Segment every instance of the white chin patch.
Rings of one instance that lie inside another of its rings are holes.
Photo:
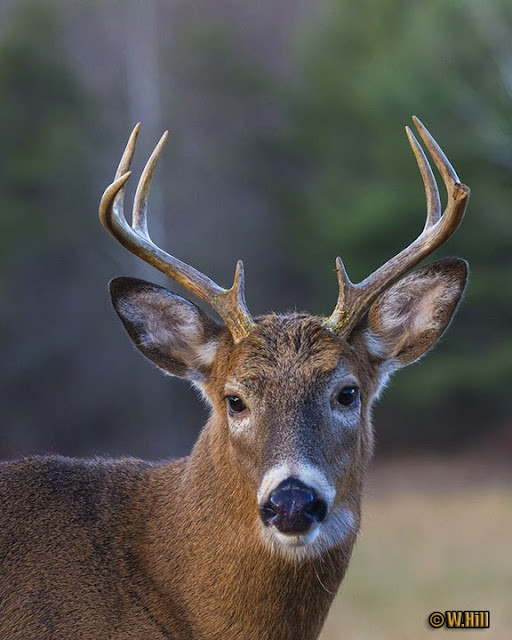
[[[321,470],[311,465],[303,463],[291,464],[285,463],[272,468],[265,475],[261,483],[257,496],[259,505],[265,504],[271,493],[287,478],[293,477],[314,489],[320,497],[328,504],[327,517],[320,523],[314,523],[308,532],[300,534],[282,534],[274,525],[266,525],[258,518],[259,527],[261,538],[265,546],[275,553],[288,559],[299,561],[317,556],[340,543],[349,535],[356,533],[358,525],[352,511],[342,504],[333,507],[336,491]]]
[[[345,506],[337,505],[322,523],[313,524],[312,528],[305,534],[290,535],[281,533],[273,525],[267,526],[259,519],[260,534],[264,545],[274,553],[293,561],[302,561],[309,558],[315,558],[341,543],[350,535],[356,533],[358,527],[352,511]]]

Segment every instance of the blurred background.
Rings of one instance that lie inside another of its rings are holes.
[[[115,275],[131,275],[166,284],[159,274],[126,253],[102,230],[97,217],[98,198],[111,180],[129,132],[137,121],[143,122],[134,169],[136,176],[164,129],[170,128],[169,143],[155,176],[150,203],[151,234],[160,245],[229,287],[237,258],[245,259],[247,303],[253,314],[293,309],[330,314],[338,294],[333,259],[341,254],[353,281],[359,281],[416,237],[424,224],[425,206],[423,187],[403,129],[414,113],[428,126],[473,194],[462,228],[436,256],[459,255],[469,260],[472,272],[467,295],[448,334],[432,355],[395,377],[375,412],[377,456],[369,481],[364,528],[341,597],[328,620],[323,639],[332,640],[344,632],[355,638],[430,638],[426,618],[432,609],[491,609],[491,628],[484,637],[506,638],[511,627],[512,559],[512,489],[512,6],[508,0],[409,1],[403,0],[282,0],[278,3],[228,0],[88,0],[1,0],[0,13],[0,456],[6,459],[28,454],[175,456],[188,452],[207,413],[186,383],[163,377],[131,347],[110,305],[105,284]]]

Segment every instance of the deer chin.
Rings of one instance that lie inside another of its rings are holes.
[[[283,534],[273,526],[266,526],[259,520],[260,538],[264,545],[271,553],[291,561],[300,562],[306,559],[313,559],[321,556],[330,549],[340,546],[349,538],[356,534],[359,526],[353,513],[349,508],[343,505],[338,505],[332,509],[326,520],[321,523],[314,524],[308,532],[301,534]]]

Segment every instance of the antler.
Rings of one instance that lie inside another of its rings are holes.
[[[425,227],[416,240],[360,283],[353,284],[346,273],[342,260],[338,257],[336,262],[339,290],[337,304],[332,314],[323,325],[339,335],[348,335],[376,298],[402,276],[439,247],[456,231],[464,215],[470,192],[469,188],[461,183],[455,171],[438,145],[419,119],[413,116],[413,120],[423,141],[442,177],[448,193],[447,207],[442,215],[438,189],[429,163],[416,138],[407,126],[406,131],[424,183],[427,203],[427,211]]]
[[[167,137],[166,131],[152,153],[143,171],[136,190],[132,215],[132,227],[127,223],[124,213],[124,187],[131,174],[129,170],[141,124],[137,124],[129,139],[116,173],[114,182],[105,190],[100,203],[99,213],[101,222],[107,231],[127,249],[174,280],[206,303],[219,313],[230,331],[235,343],[247,336],[254,324],[253,320],[246,306],[244,294],[244,273],[242,260],[237,262],[233,286],[227,290],[221,287],[199,271],[165,252],[151,241],[147,227],[147,201],[153,173]]]

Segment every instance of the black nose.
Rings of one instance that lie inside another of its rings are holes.
[[[270,495],[268,500],[260,509],[260,515],[265,525],[274,525],[280,532],[290,534],[298,534],[307,532],[313,524],[323,521],[327,513],[327,504],[323,499],[319,498],[315,490],[294,478],[288,478],[279,485]]]

